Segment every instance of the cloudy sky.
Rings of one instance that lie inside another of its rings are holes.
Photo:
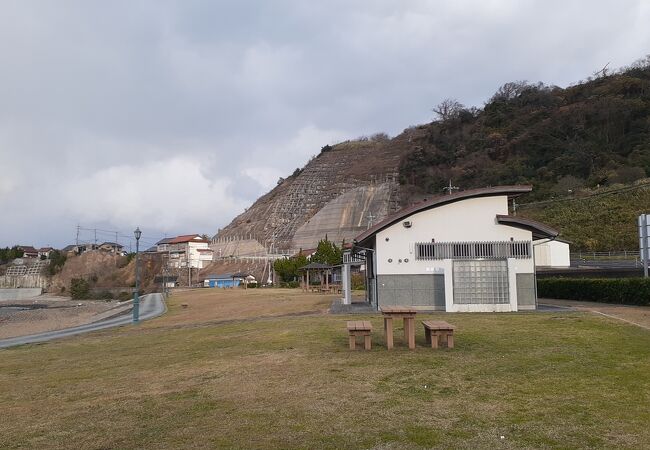
[[[116,230],[128,237],[140,225],[145,246],[165,235],[197,232],[212,235],[284,176],[303,164],[324,145],[381,131],[394,135],[408,126],[432,120],[431,108],[448,96],[465,104],[480,106],[503,83],[515,80],[542,81],[563,86],[585,78],[609,62],[611,68],[626,65],[650,53],[650,1],[451,1],[340,0],[325,1],[179,1],[0,0],[0,245],[64,246],[75,241],[77,224],[89,229]],[[82,230],[81,239],[94,240],[94,232]],[[98,240],[109,240],[111,235],[100,232]]]

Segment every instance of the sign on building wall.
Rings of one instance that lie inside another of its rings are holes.
[[[643,262],[644,268],[644,277],[648,277],[648,265],[650,257],[650,214],[641,214],[638,218],[639,242],[640,256]]]

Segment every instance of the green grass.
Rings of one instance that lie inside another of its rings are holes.
[[[443,318],[457,325],[456,349],[426,349],[422,329],[418,329],[416,351],[403,348],[400,333],[396,333],[397,348],[388,352],[382,344],[380,316],[367,316],[374,324],[373,351],[348,351],[344,316],[283,317],[187,327],[129,327],[42,345],[32,345],[0,351],[0,448],[397,448],[650,448],[650,333],[642,329],[582,313],[540,314],[463,314],[422,316]]]

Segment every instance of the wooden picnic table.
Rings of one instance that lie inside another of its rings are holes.
[[[384,327],[387,349],[392,349],[393,345],[393,319],[397,319],[402,318],[404,325],[404,337],[408,344],[409,349],[415,349],[415,316],[418,311],[414,308],[406,306],[383,306],[379,308],[384,318]]]

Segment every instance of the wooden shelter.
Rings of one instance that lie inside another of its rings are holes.
[[[298,269],[302,272],[301,281],[301,286],[303,291],[308,292],[311,286],[311,275],[315,273],[318,275],[320,283],[320,288],[329,291],[329,276],[333,267],[334,266],[315,262],[313,262]]]

